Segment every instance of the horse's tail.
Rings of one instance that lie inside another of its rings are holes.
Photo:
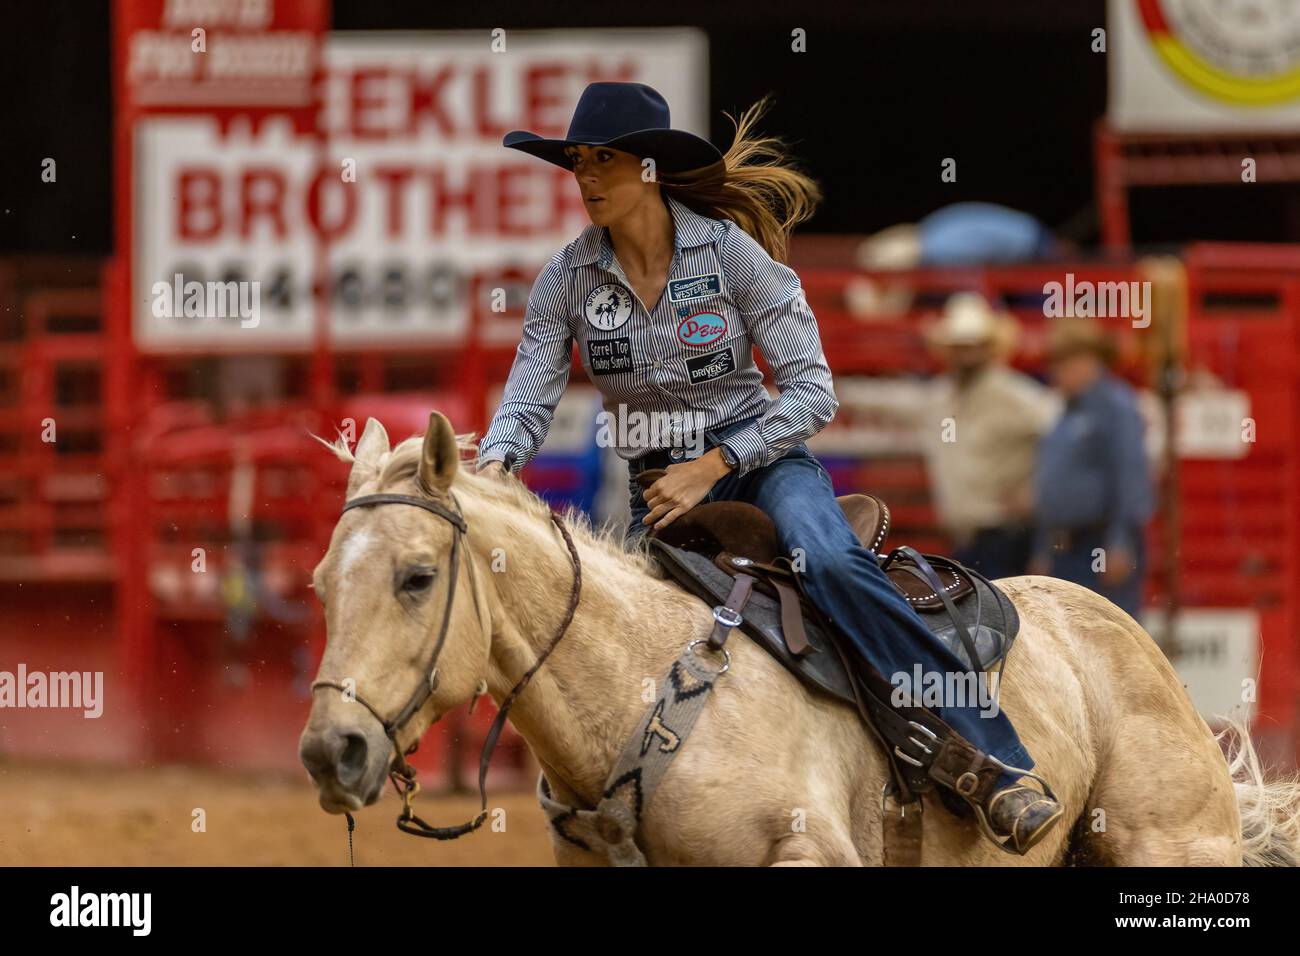
[[[1240,813],[1242,832],[1243,866],[1300,866],[1300,776],[1267,779],[1245,723],[1231,718],[1221,718],[1227,727],[1215,736],[1220,740],[1227,738],[1226,755]]]

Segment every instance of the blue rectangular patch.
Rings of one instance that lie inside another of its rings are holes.
[[[714,273],[672,280],[668,284],[669,301],[678,302],[705,298],[716,295],[721,294],[721,277],[719,273]]]

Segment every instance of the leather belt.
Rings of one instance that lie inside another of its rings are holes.
[[[663,468],[690,460],[698,456],[693,456],[685,448],[675,447],[677,448],[655,450],[633,460],[633,464],[637,466],[638,473],[645,470]]]
[[[638,470],[633,474],[650,469],[664,468],[696,458],[723,443],[731,435],[758,420],[760,416],[753,416],[737,420],[705,430],[705,445],[699,455],[693,455],[687,449],[680,447],[653,450],[643,455],[629,461],[629,466],[633,466]],[[708,435],[722,435],[718,441],[713,441]]]

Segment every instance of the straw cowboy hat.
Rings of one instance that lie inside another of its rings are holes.
[[[991,344],[1000,355],[1010,353],[1014,348],[1018,334],[1018,327],[1014,318],[1004,311],[994,309],[983,296],[975,293],[956,293],[947,300],[939,319],[926,329],[925,337],[931,348],[942,349],[958,346]]]
[[[1047,353],[1050,360],[1058,360],[1082,353],[1091,352],[1108,364],[1114,361],[1117,351],[1115,342],[1096,319],[1088,317],[1068,317],[1051,320],[1047,340]]]
[[[869,236],[861,242],[856,252],[857,264],[863,269],[871,271],[915,269],[921,265],[922,251],[920,231],[917,225],[912,223],[900,223],[886,228]]]
[[[529,131],[513,130],[503,138],[503,146],[526,152],[566,169],[572,169],[572,163],[564,150],[571,145],[606,146],[644,158],[653,158],[658,170],[668,173],[679,173],[712,165],[722,160],[722,153],[705,139],[688,132],[671,128],[669,106],[661,94],[645,84],[628,82],[596,82],[588,85],[579,98],[565,139],[547,139]]]

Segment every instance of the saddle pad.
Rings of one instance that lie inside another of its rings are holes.
[[[843,641],[838,635],[832,637],[811,618],[804,616],[806,635],[813,650],[799,658],[791,655],[782,636],[780,603],[755,589],[744,609],[741,629],[811,689],[854,705],[854,695],[844,661],[854,659],[855,650],[844,641],[838,651],[832,640]],[[984,619],[976,639],[976,651],[985,670],[996,665],[1006,656],[1018,630],[1019,620],[1015,607],[1000,589],[973,574],[974,591],[955,603],[962,624],[968,627],[975,623],[978,602]],[[734,580],[703,555],[683,550],[653,538],[646,541],[653,555],[677,582],[712,606],[725,603]],[[920,615],[933,634],[946,644],[969,667],[968,655],[946,613]]]

